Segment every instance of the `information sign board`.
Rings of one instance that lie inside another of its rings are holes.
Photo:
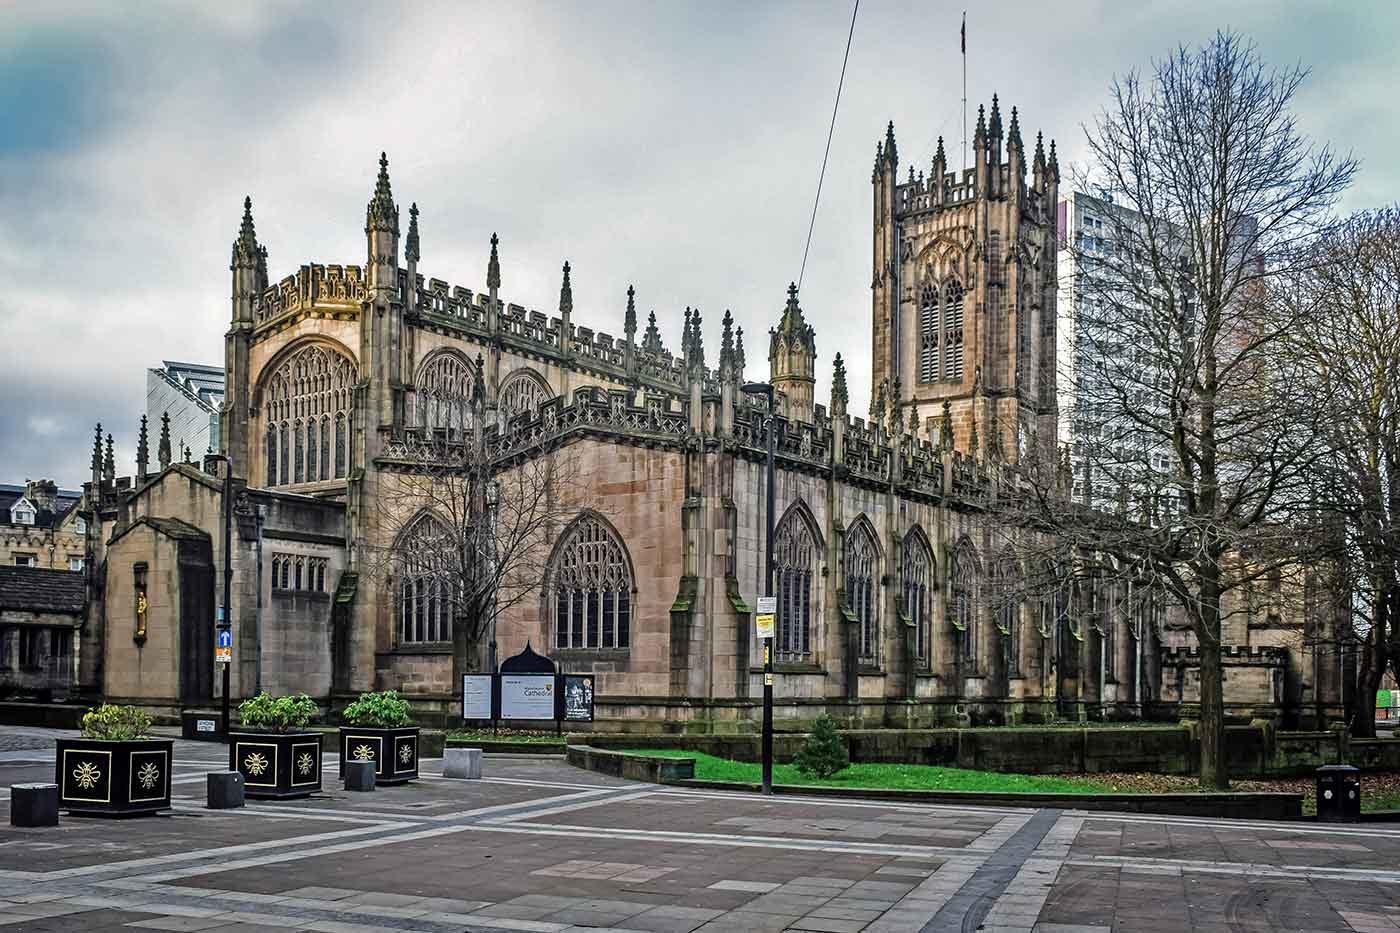
[[[776,605],[776,597],[758,597],[755,618],[757,637],[761,639],[774,637]]]
[[[564,720],[572,722],[592,722],[594,718],[594,675],[564,675]]]
[[[555,677],[551,674],[529,675],[518,675],[502,674],[501,679],[501,719],[553,720],[556,716],[555,695]]]
[[[463,718],[467,720],[488,720],[492,718],[492,674],[465,674],[463,678],[462,690],[463,704]]]
[[[232,638],[231,631],[227,628],[219,628],[216,633],[215,659],[216,663],[231,663],[232,657]]]

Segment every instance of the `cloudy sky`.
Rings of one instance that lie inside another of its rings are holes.
[[[85,479],[94,420],[116,434],[120,474],[131,472],[146,369],[165,359],[220,363],[229,310],[229,252],[248,193],[274,280],[308,262],[363,263],[363,218],[381,148],[388,151],[396,199],[421,207],[423,273],[476,290],[483,287],[490,232],[500,232],[504,298],[553,314],[563,260],[572,262],[576,321],[620,334],[627,284],[636,284],[641,311],[656,310],[668,346],[676,347],[685,305],[703,309],[708,352],[717,353],[721,314],[729,307],[746,330],[750,377],[766,376],[766,332],[780,314],[788,281],[797,278],[851,11],[850,3],[613,2],[388,4],[209,3],[0,4],[0,456],[0,483],[49,476],[70,487]],[[1400,124],[1390,98],[1400,82],[1400,5],[1388,0],[1344,3],[1241,0],[1114,2],[1004,0],[968,14],[969,110],[995,93],[1020,108],[1023,131],[1057,138],[1065,166],[1083,154],[1083,127],[1103,105],[1111,78],[1224,27],[1250,34],[1268,60],[1312,67],[1297,108],[1304,131],[1355,152],[1363,166],[1344,209],[1391,203],[1400,191]],[[893,118],[902,161],[926,167],[940,133],[955,160],[960,132],[959,4],[865,0],[860,10],[801,302],[817,333],[821,400],[835,351],[849,360],[853,411],[864,412],[869,398],[870,171],[875,143]]]

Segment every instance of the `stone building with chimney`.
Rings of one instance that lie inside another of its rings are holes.
[[[331,706],[367,689],[397,689],[447,717],[455,705],[450,585],[434,562],[376,560],[442,537],[452,518],[425,502],[386,512],[423,468],[422,451],[475,443],[501,477],[549,449],[575,464],[531,592],[504,611],[493,632],[502,658],[531,645],[569,671],[595,673],[600,723],[699,729],[749,728],[763,687],[752,609],[764,589],[767,432],[777,446],[774,571],[778,716],[804,720],[824,711],[853,724],[901,726],[1138,716],[1166,701],[1159,604],[1138,595],[1016,585],[1042,569],[1018,566],[997,512],[1028,449],[1053,450],[1055,434],[1055,209],[1059,172],[1053,143],[1026,156],[1015,111],[1004,135],[998,103],[979,119],[973,168],[950,172],[941,145],[930,168],[901,178],[893,126],[878,146],[873,177],[873,403],[868,418],[851,414],[842,356],[832,357],[830,396],[816,399],[817,341],[795,285],[776,295],[768,363],[776,404],[741,391],[757,375],[727,311],[720,320],[718,353],[706,352],[702,311],[686,308],[681,347],[665,348],[653,313],[642,327],[633,288],[616,288],[620,336],[599,306],[576,315],[569,264],[564,264],[557,312],[529,310],[502,297],[507,249],[493,234],[484,290],[454,285],[419,271],[432,229],[413,204],[405,229],[384,156],[364,216],[364,263],[303,263],[275,282],[247,200],[233,247],[220,458],[179,463],[165,428],[153,469],[143,421],[137,475],[119,479],[103,457],[100,427],[84,506],[89,522],[89,599],[81,675],[94,691],[163,708],[210,702],[216,689],[209,643],[225,565],[221,511],[225,472],[231,467],[232,692],[304,690]],[[1263,700],[1237,714],[1277,713],[1284,703]]]

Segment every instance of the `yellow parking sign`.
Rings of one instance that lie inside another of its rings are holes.
[[[757,601],[757,610],[755,615],[756,633],[758,638],[762,639],[774,637],[775,627],[776,597],[759,597]]]

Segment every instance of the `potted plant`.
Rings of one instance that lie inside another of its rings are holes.
[[[306,728],[319,714],[317,703],[304,693],[294,696],[273,697],[265,692],[242,702],[239,707],[240,728],[230,730],[230,770],[237,770],[243,775],[246,796],[258,798],[281,798],[305,796],[321,789],[321,734]]]
[[[418,775],[419,728],[412,725],[410,704],[395,691],[364,692],[344,709],[343,718],[348,725],[340,727],[339,760],[342,775],[347,761],[376,761],[376,784],[396,784],[415,779]]]
[[[170,775],[173,739],[150,737],[151,718],[138,707],[105,704],[84,714],[78,739],[57,739],[55,771],[60,795],[60,807],[72,812],[114,815],[146,814],[170,807]]]

